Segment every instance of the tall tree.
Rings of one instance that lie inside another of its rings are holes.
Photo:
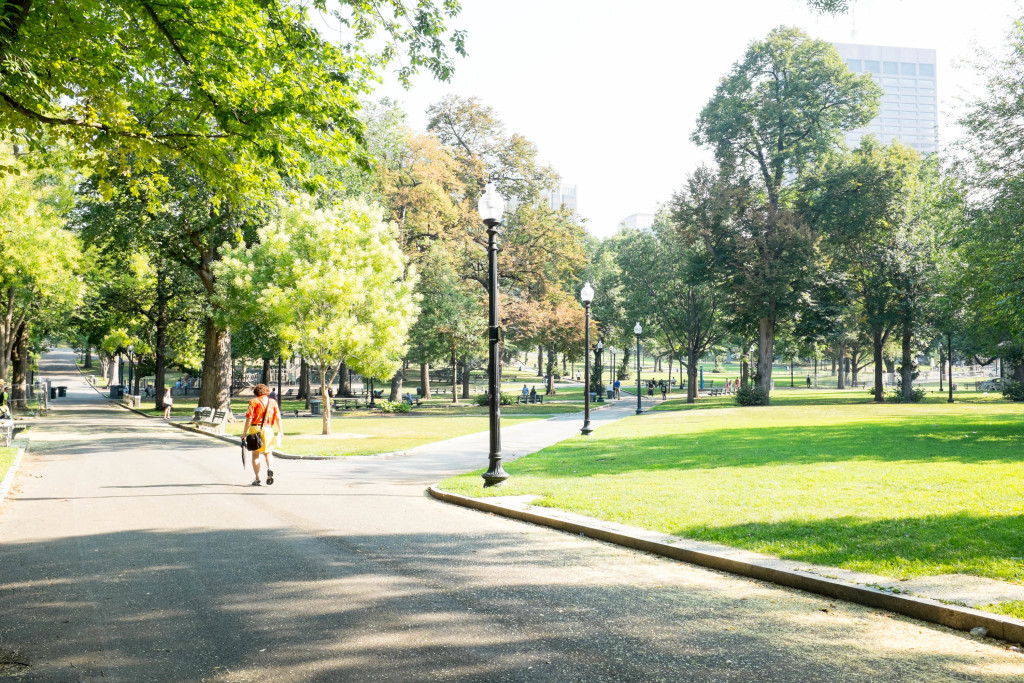
[[[756,201],[749,206],[742,221],[727,221],[711,253],[734,280],[743,280],[746,290],[738,299],[740,307],[757,316],[759,329],[758,384],[767,396],[770,391],[775,326],[780,315],[787,315],[803,291],[808,253],[813,247],[813,239],[790,208],[786,183],[839,143],[844,131],[866,124],[875,114],[881,90],[868,76],[851,73],[832,44],[812,39],[798,29],[782,27],[771,32],[765,40],[753,43],[742,60],[724,77],[700,115],[693,140],[712,149],[725,177],[747,184],[756,194]]]
[[[334,208],[318,209],[308,195],[291,202],[279,204],[277,217],[260,231],[260,240],[251,247],[235,246],[214,269],[218,277],[219,308],[236,324],[257,320],[267,328],[277,328],[279,338],[291,342],[297,352],[318,368],[323,399],[323,434],[331,434],[331,409],[327,391],[340,360],[367,377],[390,377],[406,353],[408,331],[418,313],[413,277],[405,274],[405,260],[398,246],[392,226],[384,221],[382,210],[351,199]]]

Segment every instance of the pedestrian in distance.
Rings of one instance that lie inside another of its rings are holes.
[[[615,399],[621,399],[620,389],[621,391],[621,383],[619,379],[616,379],[613,383],[613,395]]]
[[[280,446],[282,429],[280,409],[276,401],[270,398],[270,389],[266,384],[256,384],[253,392],[255,396],[249,404],[243,429],[242,439],[250,453],[255,478],[251,486],[260,486],[260,456],[262,455],[266,463],[266,483],[271,486],[274,482],[272,444],[276,430],[278,442]]]
[[[661,389],[662,399],[663,401],[667,399],[667,388],[665,384],[661,382]]]
[[[163,419],[169,421],[170,419],[171,410],[173,405],[173,399],[171,395],[171,387],[166,387],[163,399],[164,411]]]
[[[811,388],[812,384],[811,376],[807,374],[806,380],[806,384],[807,388]]]
[[[529,389],[525,383],[522,389],[522,396],[524,400],[528,398],[530,392]]]

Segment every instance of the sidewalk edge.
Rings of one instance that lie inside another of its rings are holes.
[[[3,504],[10,489],[13,483],[14,478],[19,468],[24,456],[26,448],[20,446],[14,461],[7,471],[2,481],[0,481],[0,504]]]
[[[895,594],[869,587],[804,572],[781,569],[654,541],[592,525],[554,518],[540,513],[512,508],[507,506],[440,490],[434,485],[428,487],[428,494],[441,501],[551,528],[705,567],[888,611],[966,632],[979,626],[987,629],[989,637],[1016,643],[1024,643],[1024,622],[999,615],[919,597]]]

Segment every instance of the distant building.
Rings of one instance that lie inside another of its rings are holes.
[[[938,152],[936,50],[926,49],[876,46],[838,43],[834,45],[852,72],[869,74],[884,90],[878,116],[866,126],[847,133],[846,142],[850,148],[858,146],[863,135],[870,133],[886,144],[895,139],[924,154]]]
[[[562,184],[558,187],[548,191],[548,196],[550,208],[556,211],[564,207],[574,212],[578,210],[577,201],[577,185],[572,185]]]
[[[645,229],[650,228],[653,224],[654,218],[654,214],[642,213],[633,214],[619,221],[618,226],[619,229]]]

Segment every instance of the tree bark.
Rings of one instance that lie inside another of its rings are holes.
[[[429,363],[425,361],[421,363],[421,368],[420,372],[421,376],[421,390],[422,388],[421,398],[424,400],[431,398],[430,389]]]
[[[93,367],[91,348],[91,345],[86,344],[84,351],[84,358],[83,369],[92,369]]]
[[[213,318],[207,317],[205,325],[205,340],[204,357],[200,393],[198,403],[199,407],[208,407],[214,410],[223,409],[230,411],[230,390],[232,362],[229,330],[216,324]]]
[[[262,361],[261,378],[260,383],[270,386],[270,380],[271,360],[265,357]]]
[[[695,403],[699,396],[697,383],[698,381],[698,358],[695,349],[687,349],[687,403]],[[745,371],[746,362],[745,358],[741,368],[741,374],[744,378],[744,385],[746,384]]]
[[[555,368],[556,356],[553,348],[549,348],[547,352],[547,362],[546,373],[547,377],[546,386],[546,395],[555,395],[553,373]]]
[[[164,277],[163,269],[158,269],[157,312],[155,330],[155,367],[154,372],[155,408],[163,411],[163,403],[166,381],[166,361],[167,355],[166,351],[168,330],[167,298],[164,289]]]
[[[452,404],[458,404],[458,396],[457,387],[458,383],[457,362],[456,353],[454,348],[451,353],[450,361],[451,365],[451,371],[452,375],[451,379],[452,385]]]
[[[11,356],[11,391],[12,411],[16,409],[27,410],[28,388],[29,344],[29,335],[27,323],[23,322],[15,332],[15,342]]]
[[[872,334],[873,357],[874,367],[874,403],[884,403],[883,374],[883,349],[885,341],[885,336],[882,330],[874,330]]]
[[[327,374],[328,368],[325,363],[319,363],[320,385],[321,391],[320,395],[322,411],[322,435],[331,435],[331,402],[327,393],[328,385],[328,378]]]
[[[304,357],[300,359],[300,370],[297,394],[296,399],[305,399],[305,410],[309,410],[310,406],[311,383],[310,379],[309,364]]]
[[[837,346],[837,353],[835,361],[839,369],[837,384],[837,388],[841,390],[846,388],[846,369],[847,365],[846,360],[846,343],[839,343]]]
[[[339,396],[346,397],[351,397],[352,395],[351,374],[345,361],[341,361],[338,372],[339,376]]]
[[[396,372],[391,381],[389,400],[392,402],[396,402],[400,400],[405,374],[404,364],[402,364]]]
[[[770,403],[770,392],[771,386],[774,342],[776,321],[774,314],[760,318],[759,323],[759,332],[757,382]]]
[[[467,356],[463,355],[461,363],[462,369],[462,398],[468,400],[470,397],[470,393],[471,375],[470,368]]]
[[[537,366],[537,377],[543,377],[544,373],[543,356],[543,347],[540,345],[538,345]]]
[[[110,361],[108,365],[109,375],[109,385],[113,385],[118,384],[119,374],[119,355],[115,353],[111,355]]]
[[[905,320],[902,329],[902,333],[901,348],[902,346],[901,388],[904,401],[909,402],[912,396],[913,388],[912,384],[913,380],[913,359],[911,355],[912,330],[909,320]]]

